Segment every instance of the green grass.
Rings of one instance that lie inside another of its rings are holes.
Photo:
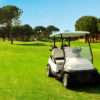
[[[83,88],[75,89],[76,90],[65,89],[61,83],[57,80],[52,78],[48,78],[46,74],[46,66],[49,54],[49,47],[50,43],[38,42],[31,43],[27,43],[15,42],[15,44],[14,45],[10,45],[10,43],[6,42],[0,42],[0,100],[89,100],[87,99],[95,100],[99,100],[100,98],[100,86]],[[99,44],[94,44],[92,45],[94,54],[95,63],[94,63],[97,69],[100,71],[100,44],[98,43]]]

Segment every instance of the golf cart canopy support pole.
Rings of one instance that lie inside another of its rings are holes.
[[[54,47],[56,47],[56,40],[54,36]]]
[[[63,38],[61,33],[61,38],[62,42],[61,47],[63,47]]]
[[[93,54],[91,46],[89,39],[88,37],[87,41],[88,39],[88,43],[90,51],[92,57],[91,61],[93,64]]]

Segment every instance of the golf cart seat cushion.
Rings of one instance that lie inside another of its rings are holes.
[[[62,59],[58,60],[55,60],[57,66],[58,72],[62,70],[63,70],[64,62],[64,60],[60,60]]]
[[[60,58],[59,60],[55,60],[56,62],[56,64],[64,64],[64,59],[61,60]]]
[[[62,49],[60,48],[54,48],[52,52],[52,56],[54,59],[58,59],[59,60],[63,59],[64,58],[64,54]],[[61,58],[61,59],[60,59],[60,58]]]

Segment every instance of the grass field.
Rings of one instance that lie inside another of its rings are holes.
[[[48,78],[46,74],[46,66],[49,54],[49,43],[40,42],[28,43],[15,42],[15,44],[14,45],[10,45],[10,43],[6,42],[0,42],[0,100],[90,100],[88,99],[95,100],[100,100],[100,86],[90,87],[75,89],[76,90],[65,89],[61,83],[59,81],[52,78]],[[92,44],[94,54],[94,58],[95,60],[94,64],[99,71],[100,71],[100,43],[96,44]]]

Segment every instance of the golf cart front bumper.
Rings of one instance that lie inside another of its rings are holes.
[[[70,82],[72,85],[81,84],[89,84],[87,85],[99,84],[100,82],[100,76],[97,70],[95,69],[91,70],[87,70],[77,71],[68,72],[68,77],[70,81]]]

